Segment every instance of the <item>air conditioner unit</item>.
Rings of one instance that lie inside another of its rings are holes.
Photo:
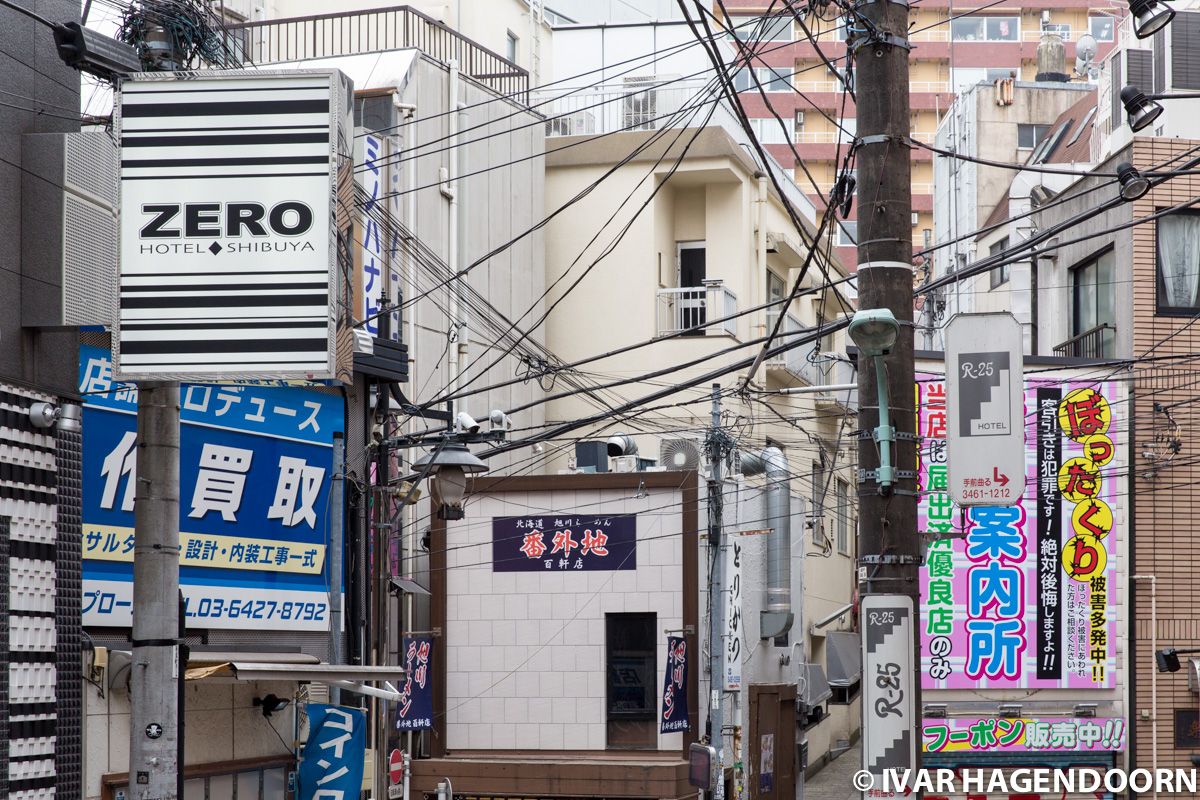
[[[681,438],[671,438],[660,441],[660,454],[659,463],[668,470],[700,470],[703,457],[703,451],[699,442],[693,439]]]
[[[635,455],[629,456],[619,456],[611,458],[611,470],[616,473],[629,473],[637,471],[639,458]]]
[[[21,215],[23,228],[40,234],[21,238],[22,302],[20,312],[23,326],[48,327],[112,325],[115,302],[118,248],[117,211],[118,149],[106,132],[81,132],[62,134],[27,134],[22,137]]]

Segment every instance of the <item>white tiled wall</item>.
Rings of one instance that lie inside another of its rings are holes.
[[[469,502],[466,520],[447,525],[447,627],[444,638],[447,663],[447,749],[601,750],[605,748],[605,613],[656,612],[657,650],[656,696],[662,691],[667,633],[682,628],[682,555],[681,492],[674,490],[649,490],[640,498],[632,490],[516,492],[477,497]],[[492,517],[557,513],[637,514],[637,570],[623,571],[492,573]],[[659,750],[681,749],[682,734],[659,735]]]

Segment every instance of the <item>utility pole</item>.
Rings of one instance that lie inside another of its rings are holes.
[[[136,491],[135,496],[135,533],[132,626],[131,709],[129,789],[133,800],[175,800],[179,795],[181,716],[179,684],[187,664],[180,664],[179,564],[180,560],[179,514],[179,385],[175,383],[144,382],[138,386]]]
[[[724,800],[723,704],[724,684],[723,653],[724,611],[724,586],[722,465],[724,458],[724,440],[721,435],[720,384],[715,382],[712,386],[712,412],[709,436],[710,476],[708,483],[709,538],[711,559],[710,614],[710,669],[709,742],[717,751],[717,781],[711,792],[713,800]]]
[[[885,361],[891,423],[895,432],[891,452],[896,481],[885,491],[878,479],[881,449],[871,433],[879,424],[876,369],[859,355],[859,560],[858,580],[860,595],[906,595],[912,602],[914,611],[919,610],[919,582],[920,544],[917,529],[916,440],[914,398],[913,251],[911,215],[908,18],[909,6],[904,1],[871,0],[855,6],[864,30],[848,45],[854,54],[857,106],[857,149],[856,153],[858,217],[857,284],[860,309],[889,309],[900,324],[896,341]],[[920,714],[919,626],[912,621],[914,663],[903,665],[899,688],[910,700],[915,717]],[[864,701],[864,735],[874,712]],[[912,749],[915,769],[920,763],[920,744]],[[908,735],[917,736],[917,719],[912,719]],[[864,675],[864,681],[876,681],[876,675]]]

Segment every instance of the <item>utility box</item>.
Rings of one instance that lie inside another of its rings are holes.
[[[575,443],[576,468],[582,471],[605,473],[609,472],[609,459],[606,441],[583,441]]]

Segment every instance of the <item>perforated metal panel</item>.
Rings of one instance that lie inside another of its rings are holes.
[[[82,653],[82,583],[81,560],[82,547],[81,526],[82,492],[82,434],[75,432],[58,432],[56,453],[57,469],[57,521],[55,630],[57,659],[56,706],[59,714],[53,753],[56,776],[56,797],[82,797],[83,744],[83,686],[80,668]]]
[[[116,214],[118,150],[108,133],[74,133],[65,135],[63,230],[63,318],[66,325],[111,325],[113,318],[116,281],[118,235]]]

